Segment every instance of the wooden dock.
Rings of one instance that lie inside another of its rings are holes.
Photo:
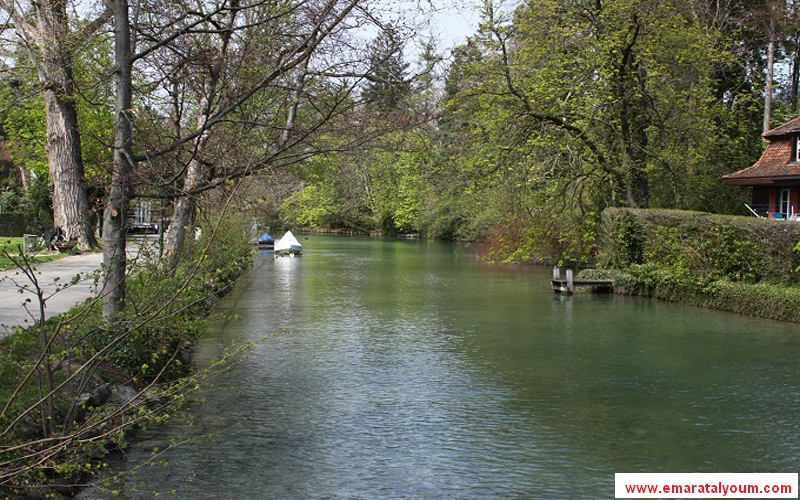
[[[551,280],[551,286],[554,292],[559,293],[566,293],[570,294],[574,293],[576,287],[592,288],[596,291],[609,292],[613,291],[613,280],[609,279],[574,279],[574,274],[572,269],[566,269],[566,278],[561,278],[560,268],[554,266],[553,273],[553,277]]]

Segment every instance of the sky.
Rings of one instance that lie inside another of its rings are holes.
[[[448,1],[449,5],[434,15],[434,23],[442,38],[442,48],[452,49],[454,47],[463,44],[467,37],[475,33],[479,22],[479,17],[476,8],[468,5],[465,1],[455,5],[453,1]]]
[[[427,12],[421,21],[428,24],[427,28],[415,38],[414,43],[405,46],[404,54],[407,61],[412,62],[417,58],[421,47],[421,43],[427,41],[432,34],[437,43],[437,48],[440,53],[444,52],[447,57],[452,49],[464,43],[468,37],[476,32],[479,21],[477,7],[479,0],[402,0],[400,5],[408,5],[407,9],[414,9],[421,6]],[[433,14],[430,13],[433,5]]]

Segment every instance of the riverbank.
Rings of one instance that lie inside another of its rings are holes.
[[[610,209],[603,213],[603,239],[599,248],[598,269],[581,271],[582,278],[610,278],[615,280],[615,293],[641,296],[777,320],[800,322],[800,224],[789,221],[773,221],[744,217],[723,216],[694,212],[659,210]]]
[[[645,297],[741,314],[756,317],[785,321],[800,322],[800,287],[763,283],[751,284],[678,273],[671,270],[651,265],[635,265],[624,270],[602,269],[584,270],[578,275],[582,278],[593,279],[614,279],[614,293]]]
[[[42,498],[48,496],[72,495],[97,472],[105,467],[105,456],[128,446],[134,429],[168,420],[173,412],[198,385],[197,375],[191,372],[189,360],[193,343],[206,326],[208,313],[220,298],[227,294],[251,264],[252,251],[240,223],[216,230],[217,241],[225,241],[224,247],[202,238],[190,245],[175,270],[156,265],[157,254],[142,255],[129,270],[125,311],[112,323],[102,320],[99,300],[91,300],[64,314],[0,340],[0,401],[6,402],[0,410],[0,496]]]
[[[385,236],[381,230],[364,230],[352,228],[340,228],[318,227],[301,227],[298,231],[299,234],[307,233],[312,234],[336,235],[359,236],[381,237]],[[402,233],[398,234],[386,235],[389,237],[401,239],[420,239],[420,233]]]

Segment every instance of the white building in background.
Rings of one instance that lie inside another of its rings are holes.
[[[150,200],[133,200],[130,205],[130,211],[128,219],[129,223],[129,233],[146,233],[154,234],[159,232],[159,225],[157,221],[158,211],[158,207],[154,201]]]

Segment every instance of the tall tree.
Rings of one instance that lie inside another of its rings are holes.
[[[185,169],[182,185],[183,195],[175,199],[172,222],[166,235],[164,253],[171,267],[175,267],[188,229],[193,225],[197,195],[193,192],[202,184],[205,174],[205,168],[202,163],[203,156],[211,138],[212,130],[208,125],[215,108],[215,101],[218,97],[219,87],[224,84],[222,80],[224,73],[228,68],[229,58],[228,52],[235,29],[236,17],[239,10],[239,0],[231,0],[231,4],[223,20],[212,33],[207,61],[203,61],[203,74],[198,76],[204,81],[199,100],[196,129],[201,131],[192,142],[192,155]]]
[[[137,195],[174,200],[175,211],[164,249],[170,263],[174,266],[192,224],[200,196],[216,189],[225,191],[230,181],[261,171],[297,164],[324,152],[353,146],[329,139],[337,127],[352,125],[343,121],[355,88],[371,71],[359,50],[348,50],[351,32],[361,27],[361,18],[374,19],[363,0],[325,0],[284,4],[231,0],[205,6],[207,10],[193,9],[179,2],[157,2],[137,12],[136,23],[124,17],[129,8],[123,1],[108,0],[115,21],[117,94],[114,164],[104,218],[104,256],[109,269],[103,315],[113,319],[124,306],[125,239],[122,235],[129,200]],[[152,117],[132,127],[131,69],[139,68],[140,87],[166,88],[165,92],[142,94],[142,115]]]
[[[672,155],[689,141],[704,141],[693,131],[711,128],[709,105],[713,97],[707,84],[720,55],[714,53],[715,42],[709,34],[684,16],[682,2],[636,2],[625,0],[598,3],[578,3],[542,0],[516,11],[512,24],[498,21],[491,4],[487,5],[484,48],[490,62],[474,70],[496,76],[484,91],[486,98],[508,109],[514,117],[509,125],[512,140],[529,140],[537,136],[571,147],[581,170],[569,174],[576,183],[593,178],[607,186],[607,203],[646,207],[651,204],[653,178],[663,175],[676,181],[676,167],[683,168]]]
[[[764,94],[764,105],[763,130],[764,133],[770,130],[770,121],[772,116],[773,94],[774,66],[776,52],[779,42],[779,18],[785,14],[785,2],[782,0],[767,0],[766,8],[768,19],[768,33],[767,56],[766,79]]]
[[[114,26],[115,121],[114,130],[113,161],[110,186],[108,188],[103,216],[103,259],[107,274],[102,292],[103,296],[103,316],[113,320],[124,307],[126,295],[126,275],[127,267],[126,244],[126,216],[131,195],[131,175],[135,167],[135,162],[132,149],[133,133],[132,99],[133,89],[133,53],[129,15],[129,5],[127,0],[108,0],[109,8],[113,14]]]
[[[399,29],[394,26],[390,25],[383,29],[370,48],[371,52],[369,56],[370,64],[369,83],[364,87],[363,95],[366,102],[382,111],[397,110],[409,95],[411,87],[407,72],[410,63],[404,62],[403,51],[405,44]]]
[[[138,157],[162,171],[161,189],[149,195],[174,199],[175,214],[164,249],[171,259],[181,251],[186,231],[191,228],[196,205],[202,194],[223,186],[228,181],[263,170],[280,168],[300,163],[331,148],[351,148],[342,141],[329,141],[331,131],[345,125],[345,115],[351,111],[353,91],[366,79],[372,79],[376,69],[351,40],[363,19],[378,19],[363,0],[325,0],[286,5],[256,3],[239,7],[228,4],[201,22],[214,26],[165,42],[163,50],[183,54],[180,58],[165,57],[159,69],[178,91],[172,106],[175,135],[168,144],[156,141]],[[363,135],[347,134],[357,144],[371,134],[369,126],[365,126]],[[200,98],[194,101],[179,93],[193,89]],[[239,11],[234,22],[223,17],[234,11]],[[177,80],[190,81],[191,85],[179,84]],[[233,144],[239,145],[236,153],[231,152]]]
[[[444,196],[466,191],[475,198],[473,204],[446,202],[474,221],[474,230],[499,232],[497,240],[511,241],[526,254],[574,255],[590,248],[597,214],[608,205],[709,209],[720,175],[733,168],[721,162],[719,152],[729,134],[740,134],[742,130],[729,128],[740,107],[753,102],[753,96],[740,79],[752,75],[737,73],[734,52],[742,47],[733,35],[738,28],[721,8],[711,13],[705,3],[680,0],[577,2],[562,0],[538,0],[524,4],[511,13],[501,13],[492,2],[485,2],[482,30],[457,51],[446,86],[450,99],[439,128],[448,135],[445,145],[456,157],[446,163],[460,174],[457,178],[462,189],[435,188]],[[736,135],[730,145],[753,144]],[[728,34],[721,31],[717,24],[728,23]],[[747,125],[759,127],[757,121],[748,119]],[[562,230],[552,230],[556,221]]]
[[[0,6],[13,21],[13,26],[18,34],[37,72],[44,99],[47,127],[47,138],[45,144],[53,187],[53,203],[55,224],[63,229],[67,237],[76,239],[81,250],[97,246],[91,223],[84,179],[84,168],[77,111],[73,67],[76,51],[108,20],[108,14],[104,12],[92,20],[80,23],[84,27],[75,31],[69,17],[70,7],[67,0],[42,0],[25,5],[3,0]]]

